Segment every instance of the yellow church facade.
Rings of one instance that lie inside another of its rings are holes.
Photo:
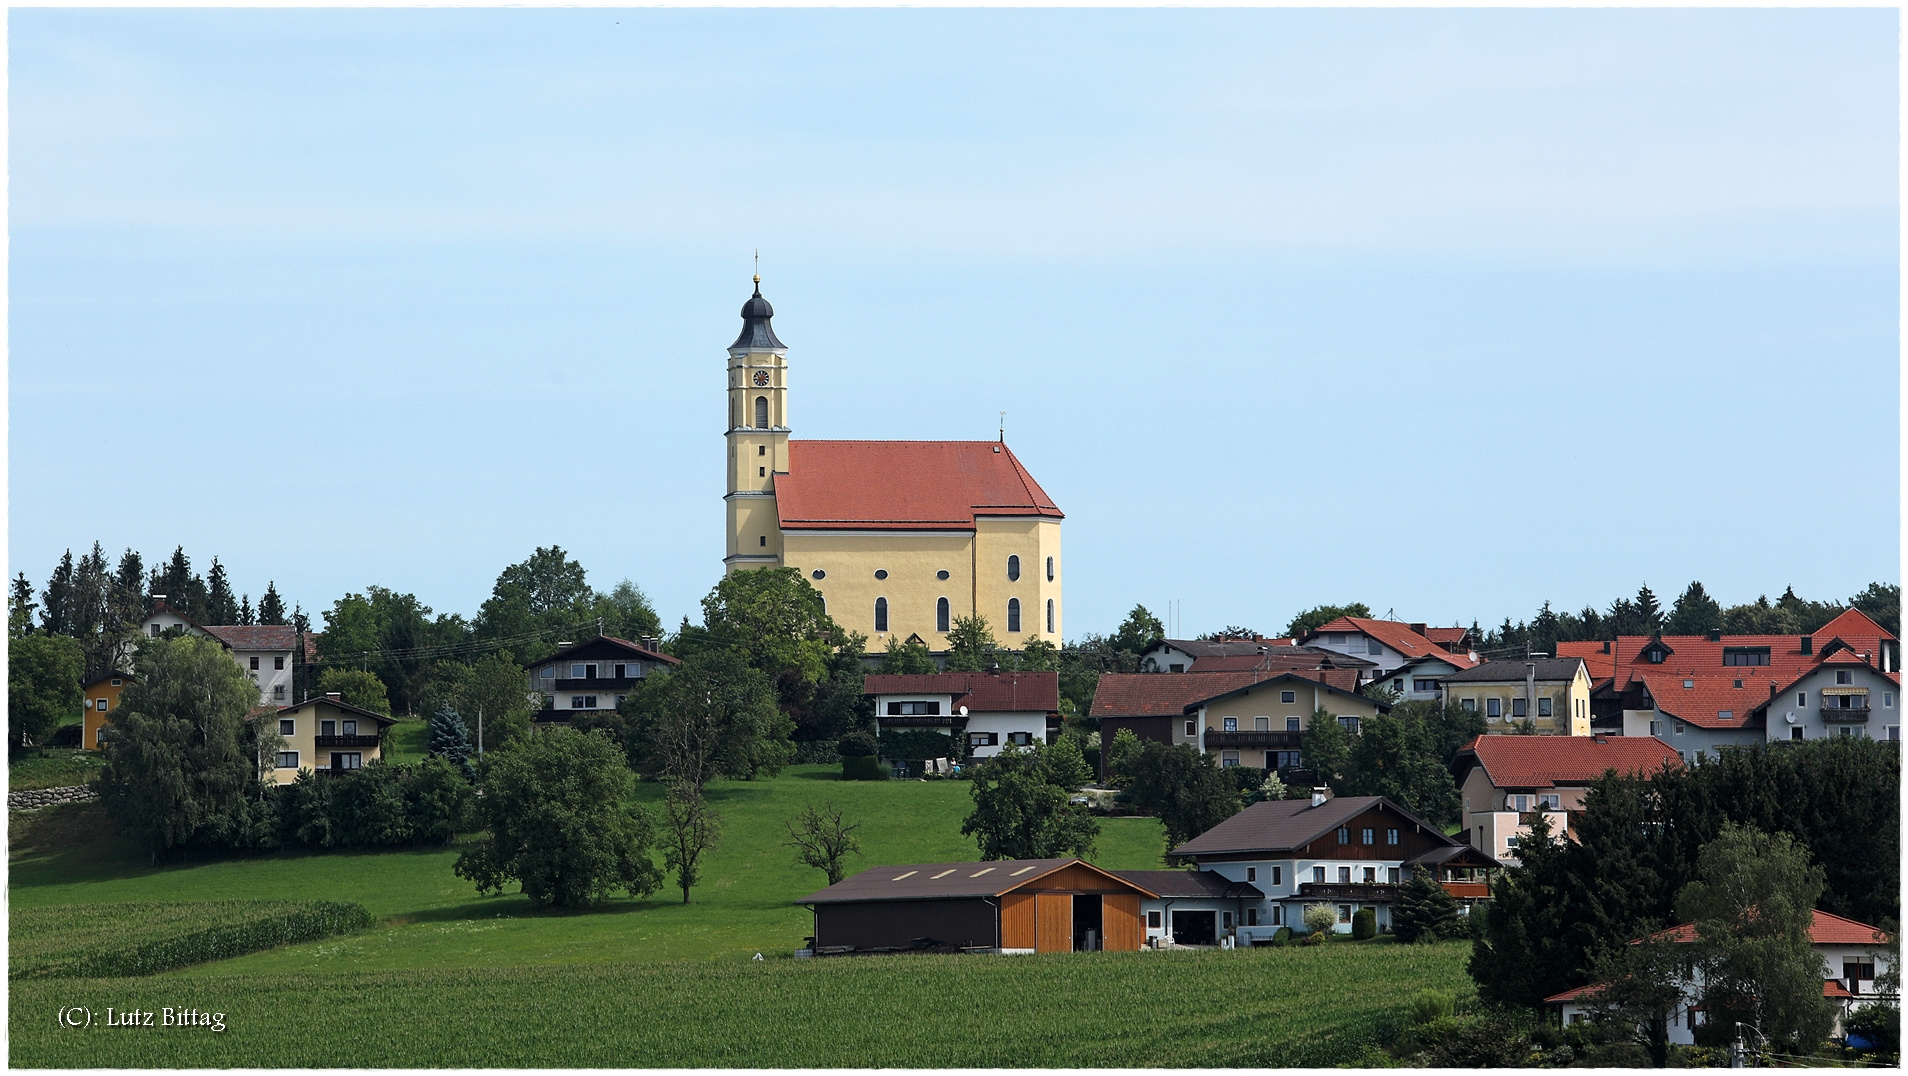
[[[1059,644],[1063,629],[1061,511],[1002,441],[797,441],[789,436],[787,350],[772,329],[773,308],[760,296],[759,277],[755,294],[742,309],[743,330],[728,352],[727,572],[760,567],[795,567],[823,595],[829,615],[845,628],[868,635],[876,652],[887,638],[918,638],[933,650],[944,650],[954,618],[982,615],[1003,647],[1018,649],[1037,637]]]

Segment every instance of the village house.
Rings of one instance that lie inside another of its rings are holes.
[[[1301,747],[1303,732],[1321,709],[1334,717],[1348,732],[1356,733],[1362,723],[1391,707],[1353,691],[1354,670],[1317,670],[1305,673],[1289,672],[1272,675],[1187,704],[1183,709],[1183,726],[1175,731],[1175,742],[1190,742],[1203,753],[1216,755],[1221,766],[1280,770],[1302,766]]]
[[[1298,641],[1302,645],[1320,647],[1373,662],[1368,681],[1386,684],[1396,691],[1399,701],[1435,701],[1441,697],[1441,682],[1448,676],[1479,664],[1476,654],[1468,650],[1469,634],[1463,628],[1433,629],[1425,624],[1356,617],[1340,617],[1304,634]],[[1427,632],[1437,632],[1444,642],[1428,638]]]
[[[1899,671],[1880,671],[1867,655],[1842,647],[1793,680],[1780,686],[1771,681],[1771,697],[1751,711],[1752,723],[1761,726],[1769,742],[1801,741],[1831,737],[1865,737],[1894,741],[1900,740]]]
[[[1653,774],[1666,765],[1682,764],[1675,751],[1656,738],[1520,736],[1480,735],[1460,748],[1449,765],[1462,793],[1465,833],[1473,847],[1502,862],[1517,862],[1519,845],[1539,816],[1546,819],[1553,836],[1571,832],[1571,812],[1582,810],[1586,788],[1608,772]]]
[[[864,681],[864,694],[873,697],[878,740],[883,732],[926,730],[963,738],[966,756],[978,759],[990,758],[1007,747],[1049,743],[1050,733],[1060,728],[1058,673],[1049,671],[994,671],[923,674],[869,674]],[[921,755],[925,758],[954,758],[960,755],[951,741],[940,755]],[[882,758],[892,764],[919,760],[893,758],[884,747]]]
[[[1256,658],[1269,650],[1289,648],[1296,642],[1288,638],[1272,639],[1255,636],[1214,640],[1159,640],[1140,652],[1137,658],[1137,671],[1147,673],[1180,673],[1198,671],[1220,671],[1210,663],[1230,659]],[[1198,667],[1201,660],[1209,663],[1206,668]]]
[[[91,677],[82,687],[83,712],[80,747],[90,750],[100,750],[103,746],[105,729],[112,723],[110,715],[117,709],[124,687],[132,683],[133,677],[122,670],[110,670]]]
[[[1823,996],[1837,1003],[1836,1035],[1840,1035],[1845,1017],[1856,1005],[1883,999],[1875,980],[1889,971],[1891,964],[1886,935],[1878,928],[1819,910],[1814,911],[1810,934],[1812,945],[1823,961]],[[1667,1038],[1672,1045],[1694,1045],[1695,1029],[1704,1025],[1701,997],[1702,984],[1699,973],[1684,984],[1682,1002],[1671,1015]],[[1565,1025],[1583,1022],[1594,1017],[1596,996],[1603,984],[1591,984],[1555,994],[1544,1001],[1545,1008]],[[1652,938],[1687,943],[1698,939],[1694,925],[1685,924],[1656,933]]]
[[[614,712],[643,680],[680,664],[679,659],[659,652],[653,638],[640,643],[609,636],[601,636],[578,643],[563,642],[555,653],[539,661],[525,665],[529,691],[541,699],[535,720],[541,725],[565,725],[581,715]]]
[[[1534,657],[1488,662],[1443,677],[1445,700],[1467,710],[1484,714],[1488,733],[1513,733],[1526,720],[1542,736],[1588,736],[1591,731],[1591,680],[1582,659]]]
[[[1269,941],[1280,926],[1300,927],[1305,905],[1325,902],[1338,912],[1337,932],[1350,932],[1352,916],[1361,909],[1372,908],[1380,930],[1388,932],[1401,885],[1411,871],[1425,869],[1468,904],[1488,897],[1489,876],[1502,864],[1380,796],[1334,798],[1321,788],[1310,799],[1261,801],[1170,851],[1167,857],[1257,888],[1265,897],[1242,908],[1244,920],[1234,926],[1237,939],[1248,944]]]
[[[396,720],[344,702],[336,692],[278,709],[275,715],[278,734],[285,744],[277,753],[272,779],[279,784],[293,783],[302,769],[340,774],[359,768],[382,757],[382,731]]]
[[[1214,946],[1239,940],[1239,928],[1251,918],[1255,923],[1267,895],[1252,883],[1235,881],[1213,870],[1147,870],[1111,872],[1151,892],[1140,901],[1146,947],[1151,948],[1170,946]]]
[[[1621,637],[1611,642],[1612,680],[1592,693],[1592,709],[1606,715],[1597,724],[1620,722],[1624,736],[1657,736],[1690,762],[1723,749],[1791,738],[1806,709],[1778,701],[1810,689],[1783,690],[1823,665],[1849,674],[1850,683],[1838,684],[1832,675],[1821,686],[1853,690],[1862,685],[1869,699],[1884,697],[1892,706],[1899,678],[1899,640],[1859,610],[1847,610],[1812,634],[1795,636],[1726,636],[1719,631],[1697,636]],[[1823,720],[1819,701],[1816,716],[1822,731],[1867,729],[1871,722]],[[1889,722],[1885,716],[1877,724],[1885,735]],[[1791,709],[1798,715],[1795,724],[1786,720]],[[1779,724],[1770,726],[1770,714],[1779,716]],[[1860,673],[1859,665],[1869,666],[1871,674]],[[1807,696],[1820,700],[1819,687]]]
[[[284,705],[292,701],[294,678],[294,654],[300,649],[299,632],[290,625],[202,625],[167,605],[164,595],[153,595],[151,607],[140,625],[140,635],[157,637],[170,630],[213,639],[221,644],[258,687],[261,704]],[[129,662],[131,654],[128,650],[122,658]]]

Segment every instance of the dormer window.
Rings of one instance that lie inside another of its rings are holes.
[[[1644,656],[1646,661],[1653,664],[1660,664],[1665,661],[1669,653],[1668,649],[1659,645],[1653,645],[1645,649]]]
[[[1723,666],[1767,666],[1770,662],[1770,647],[1724,647]]]

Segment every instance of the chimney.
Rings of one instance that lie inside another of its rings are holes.
[[[1610,641],[1607,640],[1602,642],[1601,647],[1601,652],[1605,654],[1611,653],[1612,645]]]
[[[1809,635],[1805,635],[1800,637],[1800,653],[1803,655],[1811,655],[1813,652],[1813,638]]]
[[[1411,631],[1421,635],[1425,635],[1428,628],[1428,623],[1410,623],[1408,626]]]
[[[341,692],[326,692],[325,697],[328,701],[341,702],[342,700],[342,696]]]
[[[1331,796],[1330,786],[1314,786],[1311,790],[1311,807],[1322,806]]]
[[[1769,688],[1770,698],[1774,698],[1778,691],[1778,682],[1772,679],[1769,683]]]
[[[1600,734],[1593,737],[1595,744],[1604,745],[1608,743],[1607,738],[1603,735]]]
[[[1722,638],[1722,630],[1719,628],[1709,630],[1708,635],[1709,642],[1720,642]]]
[[[659,638],[652,636],[644,636],[639,640],[639,644],[644,648],[653,652],[658,650],[659,644]]]

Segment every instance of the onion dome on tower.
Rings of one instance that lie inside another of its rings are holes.
[[[732,350],[783,350],[786,346],[776,336],[771,324],[774,309],[760,294],[760,278],[758,274],[754,277],[755,289],[752,298],[745,303],[741,310],[744,325],[736,341],[730,346]]]

